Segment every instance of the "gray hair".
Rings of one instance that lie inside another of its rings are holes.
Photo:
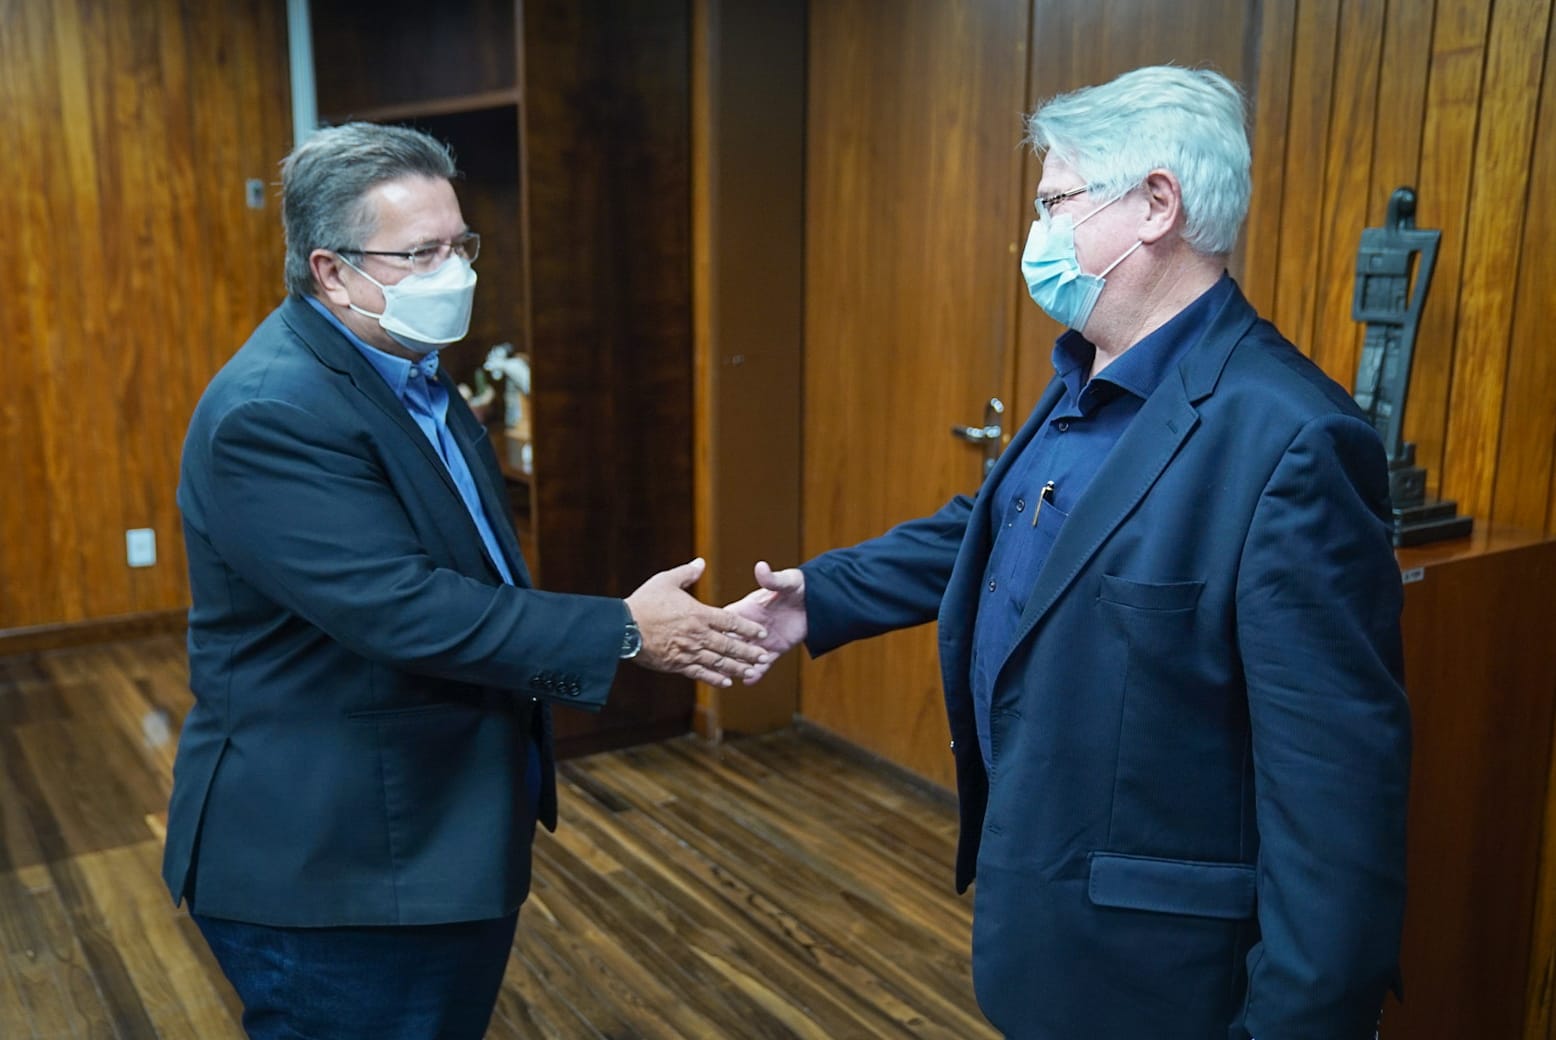
[[[1152,170],[1166,169],[1178,178],[1186,220],[1184,240],[1203,254],[1219,255],[1231,252],[1247,211],[1251,192],[1250,159],[1244,95],[1229,79],[1212,70],[1157,66],[1130,71],[1107,83],[1062,94],[1040,105],[1026,120],[1027,140],[1039,155],[1051,155],[1076,170],[1099,199],[1109,202],[1141,184]]]
[[[354,122],[318,130],[295,148],[281,164],[283,221],[286,243],[285,280],[290,293],[313,295],[315,283],[309,258],[314,249],[360,248],[376,230],[376,213],[366,197],[375,186],[410,175],[452,180],[459,175],[449,146],[424,132],[404,127]]]

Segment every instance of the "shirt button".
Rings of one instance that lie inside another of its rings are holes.
[[[997,586],[997,581],[991,579],[988,584],[988,591],[992,592],[996,590]]]
[[[1015,504],[1015,508],[1018,513],[1024,511],[1024,499],[1020,499],[1018,498]]]

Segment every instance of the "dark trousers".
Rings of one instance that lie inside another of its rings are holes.
[[[491,1017],[515,933],[518,912],[496,920],[422,926],[283,928],[192,915],[213,953],[244,1004],[243,1027],[252,1040],[481,1040]]]

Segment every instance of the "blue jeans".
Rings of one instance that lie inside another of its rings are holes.
[[[243,1026],[252,1040],[481,1040],[492,1014],[516,929],[517,912],[499,919],[438,925],[310,928],[277,927],[192,915],[223,971],[243,1001]]]

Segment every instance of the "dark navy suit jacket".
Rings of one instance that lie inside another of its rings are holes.
[[[1147,401],[1067,520],[1029,597],[1014,647],[997,672],[991,717],[992,773],[986,772],[973,721],[968,671],[977,591],[990,550],[987,496],[955,499],[934,515],[804,564],[811,651],[936,618],[962,815],[956,885],[963,890],[976,876],[973,963],[976,994],[990,1020],[1012,1037],[1040,1040],[1367,1039],[1396,970],[1404,901],[1405,816],[1410,745],[1400,646],[1401,583],[1390,540],[1386,461],[1379,439],[1352,400],[1234,293],[1203,338]],[[1003,456],[1002,467],[1017,457],[1060,390],[1056,380]]]
[[[209,385],[195,411],[186,440],[179,489],[192,593],[188,640],[194,705],[184,721],[175,766],[163,875],[173,894],[206,915],[284,926],[433,923],[498,917],[516,908],[528,892],[533,823],[523,776],[533,734],[542,748],[540,821],[554,828],[557,806],[546,700],[591,708],[603,704],[616,669],[626,611],[619,599],[542,593],[529,586],[495,457],[485,433],[450,383],[447,423],[463,451],[517,587],[504,585],[447,470],[399,400],[361,354],[303,299],[292,297],[271,314]]]

